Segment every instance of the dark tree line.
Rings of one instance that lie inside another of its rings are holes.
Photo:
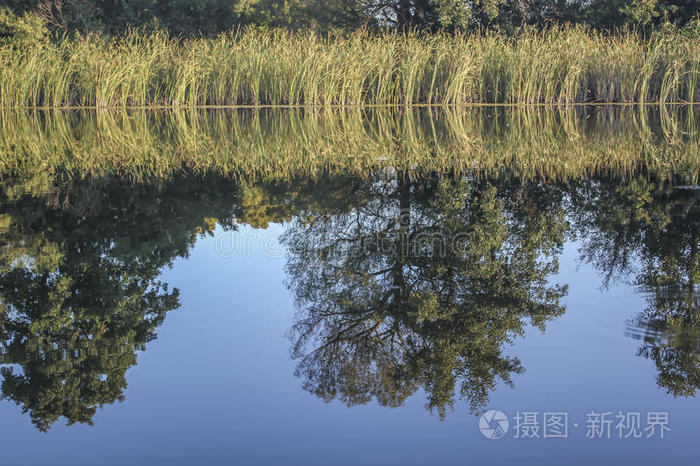
[[[525,25],[547,25],[563,23],[586,24],[596,28],[607,29],[629,26],[649,29],[668,22],[682,27],[698,15],[700,4],[699,0],[327,0],[46,0],[2,0],[0,4],[5,11],[0,18],[0,27],[6,29],[11,26],[14,17],[30,12],[41,18],[52,27],[60,30],[97,31],[114,35],[134,27],[165,29],[176,35],[208,35],[244,26],[275,27],[324,31],[348,31],[361,27],[427,31],[471,31],[479,29],[491,29],[510,33]]]

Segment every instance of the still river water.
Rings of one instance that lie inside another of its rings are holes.
[[[505,109],[463,111],[346,112],[252,111],[117,113],[4,113],[0,119],[0,359],[2,365],[0,411],[3,465],[190,464],[696,464],[700,419],[700,205],[698,108]]]

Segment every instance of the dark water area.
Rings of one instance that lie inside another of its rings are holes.
[[[672,114],[585,109],[571,115],[516,115],[516,109],[460,117],[461,127],[443,115],[189,115],[176,127],[177,115],[6,115],[0,123],[0,304],[0,434],[5,440],[1,464],[572,464],[655,463],[695,464],[700,421],[696,395],[700,384],[700,188],[696,177],[698,138],[692,109]],[[275,130],[282,135],[267,148],[259,137]],[[284,150],[307,150],[299,160],[278,155]],[[196,122],[205,123],[197,146]]]

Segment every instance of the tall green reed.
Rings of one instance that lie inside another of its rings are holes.
[[[343,38],[322,38],[312,34],[278,32],[266,33],[258,32],[226,33],[212,39],[174,40],[160,33],[144,35],[133,32],[121,38],[109,39],[93,35],[23,48],[8,44],[0,47],[0,107],[42,106],[53,107],[80,106],[107,107],[152,106],[179,107],[250,105],[334,106],[500,103],[655,102],[663,103],[696,101],[700,87],[700,42],[671,29],[644,39],[631,32],[606,35],[575,26],[541,31],[529,30],[513,38],[493,34],[448,36],[439,34],[430,36],[388,34],[375,36],[359,32]]]
[[[136,178],[166,178],[182,170],[203,174],[210,172],[236,177],[290,178],[335,173],[367,174],[377,170],[406,170],[421,172],[491,174],[504,171],[520,177],[566,180],[609,172],[620,176],[647,173],[668,179],[679,175],[688,183],[696,184],[700,166],[700,132],[697,127],[698,107],[579,107],[561,106],[554,108],[532,107],[505,109],[499,107],[439,110],[434,108],[393,111],[386,109],[203,110],[71,111],[31,111],[17,110],[0,112],[0,180],[20,177],[31,187],[49,186],[58,174],[80,177],[113,174]]]

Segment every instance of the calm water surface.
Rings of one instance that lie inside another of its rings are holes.
[[[589,110],[574,115],[514,116],[506,112],[473,116],[457,125],[446,117],[420,115],[414,128],[404,116],[359,116],[352,137],[345,117],[291,116],[186,116],[130,115],[108,130],[99,128],[101,116],[52,115],[4,116],[0,213],[0,351],[2,366],[0,436],[5,440],[0,465],[56,464],[405,464],[697,464],[700,373],[700,190],[694,172],[699,140],[692,111],[675,116],[626,114]],[[287,148],[310,151],[289,167],[274,157],[284,149],[284,137],[268,148],[256,138],[267,132],[286,134]],[[333,160],[310,161],[312,147]],[[461,166],[447,163],[451,153],[459,155]]]

